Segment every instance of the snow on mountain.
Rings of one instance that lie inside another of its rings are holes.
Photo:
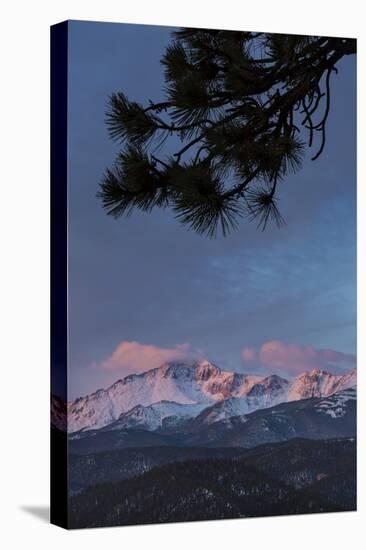
[[[339,392],[339,391],[348,389],[357,386],[357,372],[356,367],[349,372],[342,376],[340,378],[336,386],[336,390],[335,391]]]
[[[312,371],[303,373],[298,376],[290,383],[287,399],[289,401],[293,401],[315,397],[321,397],[329,395],[337,391],[337,387],[342,377],[328,373],[329,372],[319,369],[313,369]]]
[[[235,397],[228,398],[212,405],[203,410],[197,418],[196,424],[212,424],[216,422],[229,419],[233,417],[248,414],[257,410],[266,409],[276,405],[282,403],[317,397],[326,397],[356,385],[356,369],[342,376],[333,375],[323,370],[314,370],[303,373],[297,377],[291,382],[277,375],[272,375],[264,378],[252,386],[252,388],[244,395],[239,398]]]
[[[316,405],[315,410],[318,412],[329,415],[333,418],[340,418],[345,416],[347,408],[347,402],[350,401],[356,400],[357,396],[356,393],[356,389],[351,387],[351,388],[344,389],[322,400]]]
[[[221,401],[207,408],[199,415],[198,422],[209,424],[236,416],[243,415],[259,409],[268,408],[282,402],[286,401],[289,382],[283,378],[276,375],[272,375],[265,378],[253,385],[246,395],[239,397],[232,397]]]
[[[277,375],[270,375],[253,386],[247,395],[247,399],[248,399],[252,408],[267,408],[286,400],[288,392],[289,381]]]
[[[67,431],[67,408],[64,402],[59,397],[55,395],[51,395],[51,425],[62,431]]]
[[[204,411],[184,429],[184,444],[188,446],[199,446],[222,447],[230,446],[237,447],[255,447],[259,445],[297,438],[315,439],[352,438],[356,436],[356,391],[354,388],[341,391],[328,397],[317,397],[281,403],[273,407],[256,410],[248,414],[226,418],[207,425],[200,421]]]
[[[206,360],[191,363],[177,362],[170,362],[141,374],[132,374],[117,382],[105,390],[101,390],[68,404],[68,428],[70,432],[86,429],[100,428],[118,419],[122,413],[129,411],[138,405],[148,406],[161,401],[171,401],[181,404],[211,403],[233,396],[245,395],[263,376],[242,374],[222,370]]]
[[[192,362],[168,362],[159,367],[140,374],[132,374],[116,382],[108,388],[77,399],[67,405],[68,427],[69,432],[98,429],[110,425],[110,429],[123,429],[138,427],[150,430],[182,424],[185,419],[199,416],[202,421],[209,423],[267,408],[283,402],[300,400],[315,397],[325,397],[345,389],[352,387],[356,384],[356,369],[342,376],[333,375],[323,370],[316,369],[301,374],[290,382],[277,375],[264,376],[243,374],[223,370],[205,360]]]
[[[103,430],[137,429],[156,430],[160,428],[177,428],[185,421],[198,415],[207,405],[202,403],[194,404],[182,404],[170,401],[162,401],[148,406],[138,405],[129,411],[121,414],[118,420],[106,426]]]
[[[105,451],[158,447],[170,448],[177,445],[181,448],[205,448],[244,447],[249,448],[296,438],[314,439],[354,438],[356,434],[356,389],[347,389],[327,397],[313,398],[281,403],[269,408],[255,410],[247,414],[235,415],[208,423],[205,422],[206,409],[195,418],[189,419],[175,430],[157,429],[146,429],[144,425],[129,427],[134,429],[118,429],[117,422],[101,429],[72,433],[69,438],[69,451],[75,455],[88,455]],[[89,470],[84,474],[89,476]]]

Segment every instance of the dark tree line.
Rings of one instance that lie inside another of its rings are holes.
[[[198,232],[214,237],[219,229],[224,235],[237,226],[239,217],[246,216],[264,229],[270,217],[280,226],[283,222],[277,203],[278,183],[300,168],[306,145],[313,149],[312,159],[316,160],[324,149],[326,141],[326,124],[331,108],[331,82],[341,58],[356,53],[356,41],[352,39],[196,29],[183,29],[176,32],[161,61],[165,72],[165,99],[161,102],[142,105],[126,97],[123,92],[114,93],[110,98],[106,120],[110,136],[123,145],[113,167],[107,170],[101,183],[99,196],[107,213],[117,218],[137,208],[148,212],[157,207],[171,207],[179,221]],[[164,144],[174,134],[182,144],[173,155],[164,155]]]
[[[233,459],[211,458],[172,463],[156,467],[141,475],[112,483],[102,483],[89,488],[69,500],[70,526],[75,528],[150,523],[171,522],[291,514],[356,510],[355,443],[349,440],[317,441],[296,440],[277,444],[271,454],[271,446],[259,447]],[[283,459],[282,468],[275,466],[280,454]]]

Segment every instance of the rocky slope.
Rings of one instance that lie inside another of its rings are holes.
[[[126,429],[138,427],[149,430],[155,430],[162,427],[175,429],[189,418],[204,414],[208,424],[213,422],[267,408],[283,402],[294,401],[315,397],[324,397],[356,385],[356,369],[343,376],[334,375],[323,370],[314,370],[301,374],[293,380],[289,381],[277,375],[264,376],[225,371],[207,361],[189,363],[179,362],[171,362],[143,373],[130,375],[116,382],[108,388],[77,399],[67,405],[68,431],[93,430],[109,426],[115,429]]]
[[[257,410],[248,414],[228,417],[211,423],[207,422],[206,410],[202,411],[197,417],[188,419],[175,430],[161,428],[153,431],[139,428],[131,429],[113,429],[113,424],[97,430],[77,432],[69,436],[69,450],[71,454],[83,455],[121,449],[168,446],[189,447],[234,447],[251,448],[259,445],[284,441],[296,438],[319,439],[327,439],[341,437],[356,438],[356,389],[350,388],[327,397],[313,398],[278,404],[270,408]]]

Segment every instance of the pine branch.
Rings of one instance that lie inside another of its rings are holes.
[[[111,95],[106,115],[106,122],[111,138],[120,141],[124,146],[113,169],[107,170],[101,183],[99,195],[108,213],[117,217],[136,208],[148,211],[155,207],[172,206],[178,220],[201,233],[214,237],[219,228],[224,235],[237,226],[238,219],[246,212],[249,220],[258,219],[260,227],[265,228],[271,219],[279,226],[284,223],[278,209],[276,195],[277,181],[300,169],[304,153],[304,144],[299,138],[300,130],[296,123],[301,115],[299,123],[308,135],[308,146],[313,148],[316,134],[320,134],[320,144],[312,159],[316,160],[323,152],[326,142],[326,126],[331,110],[331,75],[338,72],[336,65],[342,57],[356,53],[356,40],[197,29],[182,29],[174,33],[175,39],[168,46],[162,60],[166,83],[164,100],[144,106],[130,100],[121,92]],[[182,142],[173,154],[164,154],[165,146],[173,135]],[[319,122],[315,122],[315,116],[322,112]]]

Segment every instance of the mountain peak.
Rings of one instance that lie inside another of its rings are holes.
[[[176,360],[177,361],[168,361],[164,363],[160,366],[142,373],[142,375],[148,374],[150,372],[159,372],[164,374],[176,372],[179,372],[179,370],[183,370],[192,369],[194,365],[193,362],[184,361],[180,361]]]
[[[217,375],[221,374],[222,370],[211,363],[207,360],[203,360],[196,363],[195,371],[196,379],[205,380],[207,380],[213,376],[217,376]]]
[[[322,369],[317,369],[315,368],[310,371],[303,372],[292,381],[289,388],[288,396],[288,400],[291,401],[316,397],[320,397],[329,395],[336,391],[337,385],[341,377],[337,375],[334,375]]]
[[[223,370],[206,359],[192,360],[169,361],[158,367],[142,373],[131,374],[116,382],[106,389],[98,391],[69,403],[67,407],[68,428],[71,432],[75,431],[101,428],[119,420],[120,425],[124,422],[130,423],[160,425],[162,413],[168,416],[196,415],[197,411],[218,404],[214,416],[241,414],[283,402],[327,396],[342,389],[356,386],[356,378],[355,369],[342,377],[333,375],[321,369],[316,369],[303,373],[290,382],[276,374],[266,376],[260,375],[253,375]]]
[[[327,371],[323,369],[318,368],[314,368],[310,371],[303,374],[308,374],[312,377],[319,376],[323,376],[327,375],[329,376],[333,376],[332,374]]]

